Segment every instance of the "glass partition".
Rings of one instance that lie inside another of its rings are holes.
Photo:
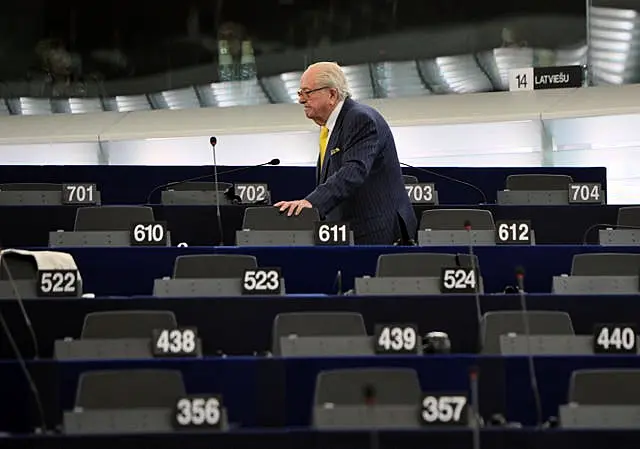
[[[635,62],[628,56],[635,51],[635,12],[631,9],[596,6],[587,11],[585,0],[431,0],[427,1],[409,0],[235,0],[133,1],[85,2],[73,0],[7,0],[3,2],[0,77],[1,114],[83,113],[99,110],[122,111],[244,105],[294,102],[300,74],[312,61],[335,60],[345,67],[355,98],[362,99],[451,94],[506,90],[509,69],[536,66],[587,64],[588,57],[592,62],[594,83],[621,83],[635,80]],[[587,51],[588,38],[596,46]],[[593,29],[588,32],[588,15]]]
[[[640,81],[640,70],[638,66],[640,54],[640,3],[636,0],[591,0],[587,18],[588,39],[589,45],[588,60],[591,84],[632,84]]]

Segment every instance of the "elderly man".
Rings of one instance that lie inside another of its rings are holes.
[[[317,188],[304,199],[278,202],[275,206],[289,215],[298,214],[305,208],[315,207],[328,220],[349,222],[357,244],[386,245],[397,243],[406,243],[414,238],[417,226],[416,217],[405,190],[393,136],[387,123],[375,109],[351,100],[345,75],[336,63],[322,62],[311,65],[303,74],[298,95],[307,117],[320,126],[320,148],[317,170]]]

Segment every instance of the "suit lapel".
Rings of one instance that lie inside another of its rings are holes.
[[[351,106],[352,100],[347,97],[336,120],[334,128],[332,129],[325,153],[324,158],[320,172],[320,176],[318,183],[322,183],[326,180],[327,176],[329,161],[331,155],[331,151],[335,148],[341,132],[343,119],[346,113]]]

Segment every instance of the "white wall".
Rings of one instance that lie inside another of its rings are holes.
[[[608,170],[610,202],[640,203],[640,181],[635,162],[640,159],[640,85],[509,93],[505,92],[461,95],[447,95],[370,101],[389,121],[396,139],[399,155],[404,162],[425,166],[605,166]],[[123,113],[65,114],[46,116],[13,116],[0,118],[0,162],[6,164],[26,164],[201,165],[211,164],[210,135],[218,136],[218,163],[222,165],[253,165],[278,157],[284,165],[313,166],[317,156],[317,127],[306,119],[299,105],[280,104],[248,107],[165,110]]]

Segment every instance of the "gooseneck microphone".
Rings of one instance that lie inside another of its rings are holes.
[[[338,270],[336,274],[334,285],[335,286],[337,291],[336,294],[339,296],[343,295],[343,282],[342,271]]]
[[[476,312],[476,317],[478,329],[478,350],[482,349],[482,317],[481,300],[479,292],[480,276],[479,270],[477,268],[475,255],[473,249],[473,241],[471,231],[471,221],[467,220],[464,223],[464,228],[467,232],[468,240],[468,250],[470,258],[471,268],[474,273],[475,282],[474,293]]]
[[[8,265],[5,255],[2,253],[2,249],[0,247],[0,271],[4,270],[12,290],[14,292],[15,298],[26,326],[29,332],[34,352],[34,359],[39,359],[40,354],[38,341],[35,332],[34,328],[24,305],[24,302],[20,292]]]
[[[40,394],[36,384],[27,367],[26,362],[14,337],[2,313],[0,311],[0,324],[5,334],[16,357],[18,363],[31,392],[37,411],[41,426],[40,431],[47,434],[47,424]],[[0,269],[4,270],[14,293],[24,319],[32,338],[35,352],[35,357],[37,360],[39,351],[36,337],[34,329],[24,306],[23,299],[5,258],[0,251]]]
[[[479,292],[480,284],[480,273],[476,263],[476,258],[473,249],[472,225],[470,220],[465,220],[464,224],[464,228],[467,232],[471,267],[475,277],[474,295],[476,311],[476,319],[478,330],[478,353],[482,348],[482,317],[481,300]],[[479,388],[478,379],[479,373],[477,367],[472,367],[469,373],[470,379],[470,387],[472,399],[473,421],[472,425],[473,449],[481,449],[480,432],[481,419],[480,410]]]
[[[473,421],[472,425],[473,439],[473,449],[481,449],[480,430],[481,421],[478,376],[478,367],[472,367],[469,372],[470,380],[470,387],[472,399]]]
[[[537,425],[542,426],[542,412],[541,401],[535,368],[535,364],[530,341],[531,334],[529,318],[524,289],[524,271],[523,267],[516,267],[516,276],[521,308],[526,341],[528,367],[530,378],[532,392],[534,399],[536,411]]]
[[[211,178],[211,173],[202,175],[178,181],[175,181],[159,185],[153,188],[147,196],[146,200],[146,204],[151,204],[151,199],[154,193],[162,189],[167,188],[186,183],[196,181],[207,179]],[[276,166],[280,164],[280,159],[274,158],[267,162],[251,166],[245,167],[240,167],[232,169],[221,171],[217,174],[222,175],[244,171],[268,165]]]
[[[363,387],[363,397],[365,405],[370,406],[375,406],[377,397],[375,387],[372,385],[368,384]]]
[[[595,229],[604,228],[621,229],[640,230],[640,226],[628,225],[612,224],[598,223],[590,226],[586,229],[583,235],[582,244],[588,244],[588,237],[589,233]]]
[[[213,170],[216,199],[216,215],[220,238],[219,246],[224,246],[224,232],[222,224],[221,207],[220,202],[221,198],[217,189],[218,183],[218,169],[217,163],[216,152],[217,138],[213,135],[210,139],[210,144],[212,148],[213,160]]]
[[[377,400],[377,392],[375,386],[370,384],[366,384],[363,388],[363,397],[364,403],[367,408],[368,415],[372,418],[372,423],[370,437],[370,449],[379,449],[379,445],[378,428],[376,420],[376,415],[374,410]]]
[[[484,192],[477,186],[468,182],[445,175],[436,172],[431,170],[419,167],[413,166],[404,162],[400,162],[400,166],[401,165],[423,172],[430,174],[437,177],[469,187],[476,191],[481,195],[482,199],[482,204],[488,204],[487,198]]]

